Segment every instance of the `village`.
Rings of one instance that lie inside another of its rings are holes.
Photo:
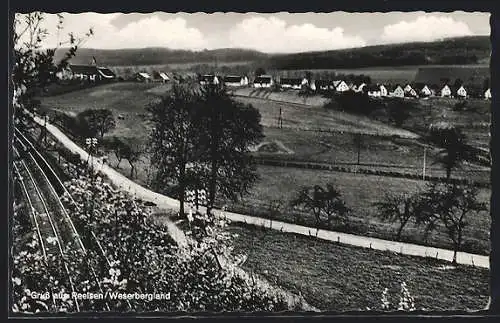
[[[416,83],[409,79],[407,84],[367,84],[361,81],[353,82],[340,79],[334,80],[299,78],[289,78],[264,74],[255,76],[252,80],[247,76],[231,75],[222,76],[212,74],[196,75],[196,77],[201,85],[210,84],[222,84],[229,88],[251,87],[264,89],[309,91],[313,93],[345,93],[349,91],[367,95],[374,98],[392,97],[397,98],[421,98],[436,97],[466,99],[471,98],[483,98],[487,100],[491,99],[491,88],[478,89],[476,85],[471,89],[459,79],[446,81],[441,84]],[[58,73],[57,77],[61,80],[76,80],[94,82],[123,80],[122,76],[118,77],[109,68],[92,65],[70,65],[66,71]],[[137,72],[131,80],[140,82],[168,83],[173,77],[162,71],[154,71],[153,73],[143,72]]]

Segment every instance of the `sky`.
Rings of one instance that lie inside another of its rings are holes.
[[[431,41],[449,37],[490,34],[489,13],[473,12],[432,13],[420,12],[359,13],[334,12],[330,13],[268,13],[168,13],[158,12],[146,14],[134,13],[127,14],[119,13],[102,14],[89,12],[76,14],[62,13],[64,17],[64,30],[57,35],[56,28],[58,17],[54,14],[46,14],[43,26],[52,31],[45,40],[45,47],[55,47],[57,43],[66,39],[68,31],[82,36],[91,26],[95,34],[85,42],[84,48],[109,49],[156,47],[196,50],[224,48],[246,48],[268,53],[289,53],[322,50],[330,50],[382,44],[416,41]]]

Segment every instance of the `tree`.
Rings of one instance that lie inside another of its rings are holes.
[[[429,140],[433,142],[439,146],[443,147],[439,154],[435,163],[440,163],[445,168],[447,181],[450,181],[452,170],[460,165],[461,161],[474,157],[473,154],[466,144],[465,136],[460,129],[452,126],[434,126],[436,127],[431,126],[429,136]]]
[[[184,204],[186,188],[189,182],[190,174],[193,170],[188,168],[188,164],[197,161],[195,147],[200,129],[200,125],[196,123],[197,118],[195,116],[200,105],[198,96],[187,84],[174,83],[171,91],[156,104],[151,105],[146,108],[151,115],[151,121],[154,126],[149,138],[149,146],[151,154],[151,164],[156,166],[156,171],[153,180],[153,186],[161,193],[165,193],[168,188],[173,185],[180,202],[180,215],[184,217]]]
[[[411,103],[406,103],[404,100],[400,99],[394,99],[396,100],[392,100],[388,103],[389,121],[393,123],[396,127],[401,127],[406,120],[407,120],[410,115],[409,111],[408,110],[410,107]]]
[[[262,67],[258,67],[255,71],[255,75],[256,77],[266,74],[266,72]]]
[[[45,19],[45,14],[40,12],[33,12],[26,14],[15,13],[13,24],[13,45],[15,63],[12,72],[12,83],[14,90],[13,104],[15,109],[14,116],[19,126],[23,124],[21,121],[25,120],[24,109],[30,112],[35,112],[37,105],[35,97],[39,91],[43,90],[49,85],[57,80],[56,74],[66,68],[70,59],[76,55],[77,48],[81,46],[87,38],[93,35],[93,30],[89,29],[84,38],[77,37],[73,33],[69,33],[69,40],[64,42],[59,42],[55,48],[50,48],[44,49],[44,41],[50,32],[42,26]],[[54,57],[56,50],[63,45],[69,45],[69,48],[58,63],[54,63]],[[63,29],[64,19],[63,15],[58,14],[58,23],[56,27],[58,35]]]
[[[378,215],[382,220],[387,221],[392,223],[399,222],[399,226],[396,235],[396,240],[401,240],[401,235],[404,228],[410,221],[415,215],[416,206],[418,203],[418,195],[398,194],[392,195],[387,195],[383,201],[374,203],[374,205],[379,211]]]
[[[311,187],[305,187],[299,190],[295,198],[291,202],[291,206],[294,207],[300,206],[306,210],[313,213],[316,223],[317,234],[321,226],[326,225],[329,227],[333,221],[342,222],[345,220],[350,210],[349,209],[341,198],[341,193],[330,183],[324,188],[318,185]]]
[[[248,192],[251,186],[258,178],[255,164],[250,154],[249,148],[259,143],[263,139],[262,127],[260,123],[260,112],[251,105],[233,101],[224,88],[216,85],[206,85],[201,90],[201,105],[196,123],[199,128],[196,141],[200,151],[199,160],[205,166],[204,185],[208,193],[208,214],[213,207],[218,195],[223,198],[228,198],[234,201]]]
[[[82,129],[84,133],[87,132],[91,135],[99,135],[102,139],[104,136],[104,134],[115,128],[116,124],[113,115],[112,111],[105,109],[88,109],[78,114],[78,118],[84,128],[85,127],[88,129]]]
[[[471,215],[483,211],[487,211],[486,204],[478,201],[478,189],[472,185],[463,185],[440,183],[434,183],[423,193],[418,207],[418,213],[417,224],[426,226],[427,231],[435,230],[437,228],[436,223],[441,223],[445,230],[447,235],[453,244],[454,255],[453,256],[453,264],[456,264],[457,254],[461,247],[463,242],[463,231],[470,224],[467,220]]]
[[[123,158],[127,160],[131,168],[130,176],[133,180],[134,174],[137,175],[136,164],[140,159],[140,158],[143,153],[143,148],[141,144],[137,142],[137,138],[126,138],[123,142],[122,154]]]

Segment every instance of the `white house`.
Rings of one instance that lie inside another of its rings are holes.
[[[403,88],[402,87],[398,85],[394,90],[392,93],[392,96],[395,97],[403,98],[405,97],[405,93]]]
[[[309,80],[307,78],[303,78],[301,82],[301,86],[305,86],[309,85]]]
[[[484,98],[487,99],[491,99],[491,89],[489,88],[485,91],[484,96]]]
[[[449,86],[447,85],[446,85],[441,89],[440,93],[441,91],[441,97],[451,97],[452,93],[452,92]]]
[[[410,97],[416,97],[418,96],[417,93],[410,84],[407,84],[404,88],[404,92],[405,96]]]
[[[388,91],[386,87],[382,84],[379,86],[380,90],[380,96],[383,97],[387,97],[388,95]]]
[[[366,86],[366,84],[364,83],[360,84],[355,90],[357,92],[362,92]]]
[[[170,79],[166,73],[162,72],[160,72],[159,75],[162,80],[163,83],[164,81],[164,83],[169,81]]]
[[[248,84],[248,78],[245,76],[230,76],[232,75],[224,77],[224,84],[227,86],[232,87],[247,86]]]
[[[253,86],[256,88],[270,88],[274,83],[272,76],[268,75],[261,75],[257,77],[256,77],[253,83]]]
[[[350,88],[349,87],[346,83],[346,82],[342,80],[343,81],[334,81],[334,82],[335,90],[338,92],[344,92],[349,91]],[[337,82],[339,83],[335,84]]]
[[[430,89],[427,85],[424,85],[420,91],[420,94],[424,96],[430,96],[432,95],[432,91]]]
[[[466,98],[467,96],[467,92],[465,88],[463,87],[465,86],[460,86],[460,87],[457,91],[457,96],[461,98]]]
[[[407,84],[404,88],[404,92],[407,93],[411,92],[412,88],[413,89],[410,84]]]

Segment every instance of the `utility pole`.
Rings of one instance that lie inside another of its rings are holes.
[[[283,123],[282,120],[283,122],[282,115],[282,109],[280,106],[279,114],[278,123],[278,127],[281,128],[282,128]]]
[[[423,164],[423,180],[425,180],[426,172],[426,147],[424,146]]]

